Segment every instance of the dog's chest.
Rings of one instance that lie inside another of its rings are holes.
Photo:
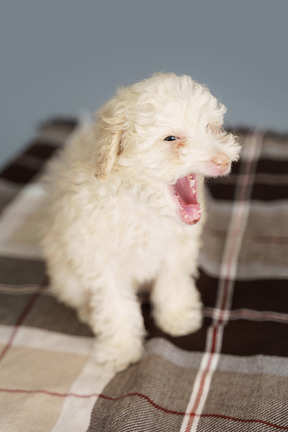
[[[139,282],[155,278],[155,277],[161,268],[168,252],[173,247],[173,243],[175,240],[175,234],[167,222],[162,220],[161,218],[155,218],[147,216],[140,217],[130,222],[129,226],[127,226],[127,240],[121,251],[121,260],[131,278],[135,279]]]

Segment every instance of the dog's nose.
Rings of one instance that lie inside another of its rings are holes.
[[[216,155],[211,161],[217,168],[218,170],[222,172],[226,171],[229,166],[230,162],[230,160],[228,156],[222,153],[220,153]]]

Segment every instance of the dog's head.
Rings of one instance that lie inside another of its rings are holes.
[[[150,78],[126,88],[119,89],[117,95],[100,109],[95,129],[97,144],[95,155],[95,174],[98,179],[105,180],[113,169],[118,171],[122,167],[134,167],[135,173],[144,173],[158,181],[166,183],[176,204],[180,218],[184,223],[195,224],[200,218],[200,208],[197,197],[199,176],[212,176],[227,175],[230,171],[232,162],[238,159],[240,148],[233,135],[222,129],[223,118],[226,108],[213,97],[207,88],[195,82],[188,76],[177,76],[173,74],[156,74]]]

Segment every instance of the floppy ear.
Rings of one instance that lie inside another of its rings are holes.
[[[96,147],[95,156],[95,177],[104,180],[110,173],[112,168],[116,161],[117,157],[121,150],[120,146],[121,136],[127,126],[126,127],[127,120],[124,111],[124,104],[117,95],[103,106],[98,113],[98,120],[95,126]]]

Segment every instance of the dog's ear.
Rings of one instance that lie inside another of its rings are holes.
[[[127,118],[125,114],[125,105],[119,94],[105,104],[98,112],[98,119],[95,126],[96,147],[95,156],[95,177],[103,180],[108,177],[114,164],[115,164],[117,157],[121,151],[121,135],[127,127]]]

